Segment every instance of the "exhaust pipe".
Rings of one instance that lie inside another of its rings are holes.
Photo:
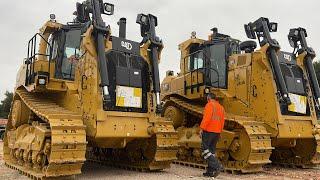
[[[120,19],[117,24],[119,25],[119,36],[120,38],[124,38],[125,40],[126,36],[126,18],[120,18]]]

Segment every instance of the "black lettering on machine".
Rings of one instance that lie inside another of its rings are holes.
[[[140,44],[137,42],[132,41],[117,37],[112,37],[112,45],[113,49],[119,51],[129,53],[131,54],[140,55]]]

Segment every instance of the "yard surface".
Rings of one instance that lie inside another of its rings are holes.
[[[194,168],[185,167],[178,165],[172,165],[171,168],[160,172],[140,172],[130,171],[109,167],[99,165],[91,163],[86,163],[83,168],[81,175],[76,176],[76,179],[84,180],[88,179],[99,180],[107,179],[114,180],[182,180],[209,179],[201,177],[203,170]],[[280,180],[297,179],[316,180],[320,180],[320,168],[310,169],[298,169],[288,168],[269,166],[264,169],[265,171],[261,173],[252,174],[238,175],[223,173],[216,179],[231,179],[229,180],[243,179],[254,180],[252,179],[265,180]],[[28,179],[28,178],[11,169],[7,168],[4,164],[2,156],[2,142],[0,142],[0,179],[7,180]]]

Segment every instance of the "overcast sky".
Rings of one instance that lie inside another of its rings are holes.
[[[243,24],[253,21],[262,16],[267,17],[272,21],[278,22],[278,32],[272,34],[273,38],[277,39],[284,50],[292,51],[288,43],[287,36],[290,28],[299,27],[303,27],[307,29],[309,38],[307,39],[310,46],[314,48],[318,55],[320,52],[320,0],[270,0],[266,1],[250,0],[168,0],[109,0],[108,2],[115,4],[115,14],[112,16],[105,16],[104,19],[107,24],[110,24],[114,35],[118,35],[118,27],[116,23],[120,17],[127,17],[127,37],[132,40],[139,41],[141,40],[139,29],[139,25],[135,23],[137,13],[152,13],[158,17],[158,23],[157,32],[164,42],[165,48],[163,51],[160,68],[161,78],[165,76],[165,71],[169,70],[179,71],[179,64],[180,54],[178,50],[178,44],[190,37],[191,31],[196,31],[198,37],[206,39],[209,34],[212,27],[219,27],[219,32],[227,34],[239,40],[246,40]],[[72,12],[73,14],[77,0],[0,0],[0,95],[0,99],[3,99],[3,95],[6,90],[13,91],[17,71],[27,53],[27,42],[49,18],[49,13],[55,13],[58,21],[64,23],[73,20]]]

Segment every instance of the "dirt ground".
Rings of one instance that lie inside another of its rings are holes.
[[[201,176],[203,170],[193,168],[185,167],[178,165],[172,165],[171,168],[160,172],[155,172],[151,173],[130,171],[109,167],[99,165],[91,163],[86,163],[83,168],[81,175],[76,176],[76,179],[83,180],[91,179],[96,180],[103,180],[105,179],[116,180],[179,180],[207,179],[209,178],[202,178]],[[238,179],[263,180],[280,180],[297,179],[316,180],[320,180],[320,168],[310,169],[297,169],[277,167],[273,166],[265,167],[265,171],[261,173],[241,175],[230,174],[226,173],[222,173],[217,179],[223,179],[234,180]],[[11,169],[7,168],[4,164],[2,156],[2,142],[0,142],[0,180],[15,180],[19,179],[23,180],[28,178]]]

